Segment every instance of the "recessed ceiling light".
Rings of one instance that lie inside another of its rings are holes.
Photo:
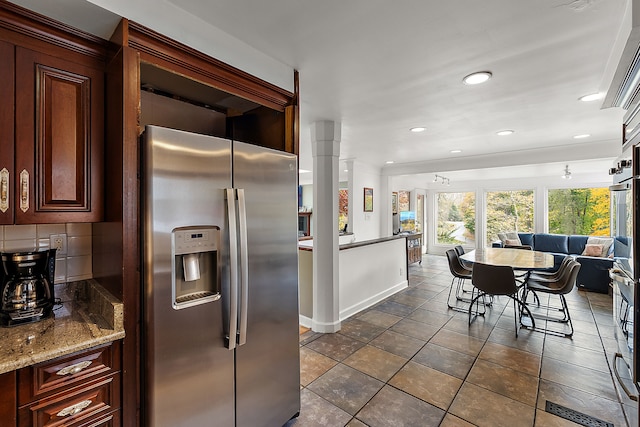
[[[409,130],[412,132],[416,132],[416,133],[425,131],[427,129],[424,127],[414,127]]]
[[[504,130],[496,132],[497,135],[501,136],[505,136],[513,134],[515,132],[512,130]]]
[[[590,134],[579,134],[581,135],[576,135],[572,138],[577,139],[581,139],[590,137]]]
[[[470,74],[463,78],[463,83],[467,84],[468,85],[474,85],[483,83],[487,81],[492,77],[492,73],[488,71],[481,71],[483,72],[478,72]]]
[[[344,172],[349,172],[349,170],[347,169],[345,169]]]
[[[585,95],[579,98],[580,101],[589,102],[598,100],[602,98],[602,94],[600,93],[595,93],[591,94]]]
[[[460,153],[463,151],[460,149],[453,149],[455,150],[451,150],[450,153],[455,154]]]
[[[395,162],[392,160],[388,160],[390,161],[386,161],[386,164],[392,164]]]

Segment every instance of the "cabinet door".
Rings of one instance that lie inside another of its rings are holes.
[[[16,47],[16,72],[15,151],[15,176],[17,181],[15,187],[15,223],[97,222],[102,219],[103,202],[102,191],[103,174],[102,157],[103,144],[104,74],[101,69],[70,62],[41,53]]]
[[[12,189],[14,177],[14,110],[14,68],[15,63],[14,46],[8,43],[0,41],[0,75],[0,224],[13,224],[14,219],[13,212],[13,198]]]

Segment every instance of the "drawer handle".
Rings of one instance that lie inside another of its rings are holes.
[[[9,173],[7,169],[3,168],[0,172],[0,212],[4,213],[8,210],[9,204]]]
[[[56,372],[56,374],[61,376],[77,374],[78,373],[89,366],[91,363],[91,361],[84,361],[68,366],[64,368],[63,368]]]
[[[57,413],[57,417],[64,417],[71,416],[77,414],[89,406],[93,402],[90,400],[85,400],[70,406],[63,409]]]

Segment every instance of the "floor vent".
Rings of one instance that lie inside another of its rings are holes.
[[[586,427],[614,427],[614,424],[604,421],[552,402],[546,401],[545,411]]]

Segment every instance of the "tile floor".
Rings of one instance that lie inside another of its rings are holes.
[[[422,264],[411,265],[408,288],[343,322],[341,332],[334,334],[319,334],[309,331],[300,334],[301,372],[301,415],[289,422],[287,427],[326,426],[509,426],[575,426],[579,425],[545,412],[545,404],[548,400],[621,427],[638,425],[637,405],[619,390],[612,379],[611,362],[615,347],[611,314],[612,301],[610,296],[575,290],[567,296],[576,331],[573,340],[521,329],[516,340],[512,305],[502,296],[483,318],[479,316],[469,328],[466,314],[447,309],[446,300],[451,278],[445,257],[425,255]]]

